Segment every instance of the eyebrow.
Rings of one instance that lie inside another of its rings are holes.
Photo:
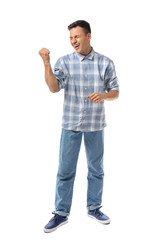
[[[75,35],[74,37],[79,37],[81,35]],[[73,36],[68,37],[71,39],[72,37],[73,39]]]

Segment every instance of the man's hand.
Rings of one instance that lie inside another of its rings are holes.
[[[95,92],[90,95],[86,97],[88,98],[94,102],[97,103],[105,99],[106,97],[106,93],[99,93]]]
[[[105,92],[99,93],[95,92],[88,96],[86,97],[92,100],[93,102],[97,103],[102,101],[103,100],[113,100],[117,98],[118,98],[119,94],[120,93],[116,90],[110,90],[109,92]]]
[[[42,57],[44,64],[49,63],[50,63],[50,55],[49,57],[50,51],[48,49],[44,48],[43,48],[38,52],[41,57]]]

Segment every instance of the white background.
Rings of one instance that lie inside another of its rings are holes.
[[[158,0],[121,0],[77,1],[69,0],[65,1],[43,0],[13,1],[7,0],[0,3],[0,22],[1,26],[0,49],[0,194],[0,234],[3,240],[14,239],[74,239],[78,238],[103,239],[121,239],[125,240],[140,239],[160,239],[159,226],[160,207],[159,184],[160,180],[159,171],[159,163],[160,157],[159,150],[160,132],[159,123],[160,119],[159,114],[159,62],[160,47],[159,26],[160,17],[159,13]],[[44,79],[44,67],[38,52],[43,46],[51,51],[51,61],[52,67],[59,57],[74,51],[70,45],[67,26],[74,21],[82,19],[91,23],[92,33],[92,45],[94,50],[111,58],[115,64],[120,86],[120,97],[115,101],[105,102],[108,127],[105,130],[105,178],[102,210],[110,216],[112,223],[108,226],[102,225],[86,216],[87,168],[83,142],[81,149],[74,188],[73,202],[68,224],[51,234],[43,234],[43,227],[52,216],[51,213],[54,209],[55,182],[57,173],[63,99],[63,90],[55,95],[49,91]]]

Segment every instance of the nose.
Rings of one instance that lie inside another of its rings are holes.
[[[72,39],[72,44],[73,44],[77,43],[77,39],[75,38]]]

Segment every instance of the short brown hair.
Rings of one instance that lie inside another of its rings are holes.
[[[86,34],[91,33],[91,31],[90,24],[87,22],[83,20],[78,20],[74,22],[68,26],[68,30],[72,30],[71,29],[76,27],[79,26],[83,28]]]

